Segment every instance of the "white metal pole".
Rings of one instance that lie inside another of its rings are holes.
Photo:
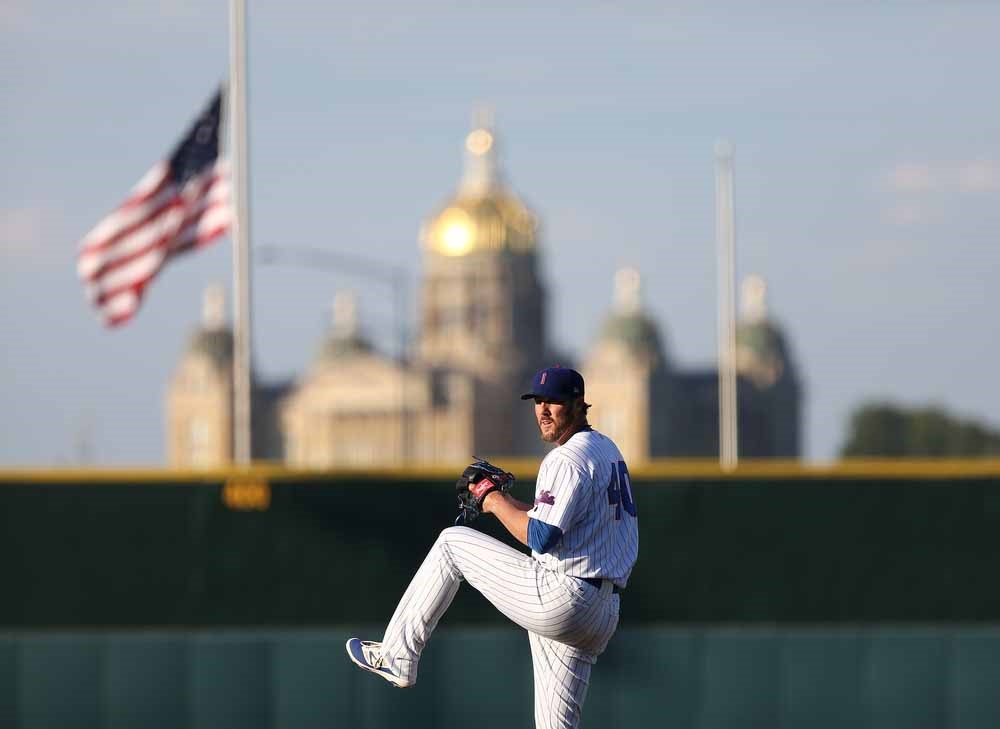
[[[401,424],[399,462],[401,466],[408,464],[411,460],[411,428],[409,406],[407,394],[407,379],[409,370],[407,361],[406,340],[407,327],[406,322],[407,290],[405,274],[402,268],[396,268],[392,276],[393,286],[394,304],[397,332],[396,331],[400,374],[399,391]]]
[[[731,470],[736,467],[738,460],[738,448],[735,327],[735,236],[733,190],[733,147],[728,141],[719,141],[715,148],[717,164],[716,194],[717,200],[718,284],[718,315],[719,319],[718,336],[719,376],[719,452],[720,466],[725,470]]]
[[[252,404],[252,371],[251,352],[252,320],[251,315],[249,193],[249,160],[247,139],[246,0],[230,0],[230,73],[228,99],[228,111],[230,124],[234,206],[233,245],[234,309],[233,404],[233,429],[234,460],[237,465],[246,466],[251,463]]]

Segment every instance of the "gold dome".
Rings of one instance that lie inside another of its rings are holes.
[[[454,257],[466,255],[474,251],[497,251],[505,249],[520,253],[534,250],[537,238],[537,220],[524,203],[503,184],[497,171],[495,135],[491,130],[481,127],[472,131],[466,139],[466,161],[465,174],[455,196],[424,224],[421,234],[421,241],[427,249],[442,255]]]
[[[461,256],[476,251],[509,249],[516,252],[531,251],[535,247],[537,224],[535,218],[519,199],[508,193],[499,192],[482,197],[457,197],[427,223],[424,230],[423,241],[428,249],[447,256]]]

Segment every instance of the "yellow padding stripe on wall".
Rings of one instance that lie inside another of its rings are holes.
[[[895,460],[887,459],[853,460],[820,464],[795,461],[771,460],[743,461],[734,471],[724,472],[714,460],[662,459],[630,467],[631,476],[639,480],[682,480],[699,479],[742,480],[781,479],[908,479],[1000,478],[1000,459],[963,459],[959,460],[917,459]],[[321,470],[289,468],[279,464],[257,463],[247,469],[221,468],[204,470],[130,467],[116,468],[32,468],[0,469],[0,485],[16,483],[158,483],[171,482],[219,484],[234,476],[249,476],[270,481],[375,480],[430,480],[455,481],[467,463],[460,463],[400,468],[344,468]],[[537,473],[540,460],[495,458],[494,462],[513,472],[518,479],[532,481]]]

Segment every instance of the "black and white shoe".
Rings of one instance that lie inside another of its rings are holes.
[[[375,673],[397,687],[404,688],[411,686],[411,684],[395,674],[383,665],[383,660],[381,648],[381,643],[373,641],[364,641],[357,638],[350,638],[346,644],[346,650],[351,660],[362,669]]]

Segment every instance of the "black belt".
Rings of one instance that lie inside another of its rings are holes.
[[[579,578],[584,581],[594,586],[599,589],[601,588],[604,581],[600,578]],[[623,592],[623,588],[622,588],[615,584],[613,587],[613,594],[619,594]]]

